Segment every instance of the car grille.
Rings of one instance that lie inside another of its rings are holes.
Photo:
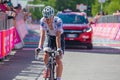
[[[79,37],[80,34],[84,32],[81,30],[64,30],[65,37],[68,38],[75,38]]]

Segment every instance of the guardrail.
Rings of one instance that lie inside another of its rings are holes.
[[[0,30],[6,29],[7,25],[7,14],[1,12],[0,15]]]
[[[15,21],[12,19],[8,19],[8,15],[2,12],[0,14],[0,30],[3,30],[8,29],[14,25],[13,22]]]
[[[98,23],[120,23],[120,15],[105,15],[107,16],[102,16],[98,19]]]

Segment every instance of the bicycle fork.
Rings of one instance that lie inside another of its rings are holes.
[[[48,64],[50,65],[48,66],[50,70],[50,75],[49,80],[54,80],[55,78],[55,64],[56,66],[55,59],[52,57],[50,57]]]

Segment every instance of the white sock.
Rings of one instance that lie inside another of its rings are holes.
[[[57,77],[57,80],[61,80],[61,77]]]

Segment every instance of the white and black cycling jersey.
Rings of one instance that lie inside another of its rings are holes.
[[[46,32],[46,34],[48,34],[52,36],[56,36],[56,32],[59,31],[61,31],[61,35],[63,32],[63,23],[61,19],[59,17],[55,16],[54,15],[54,19],[52,25],[54,29],[52,30],[49,29],[48,25],[45,21],[46,18],[42,17],[40,21],[40,30],[45,30]]]

